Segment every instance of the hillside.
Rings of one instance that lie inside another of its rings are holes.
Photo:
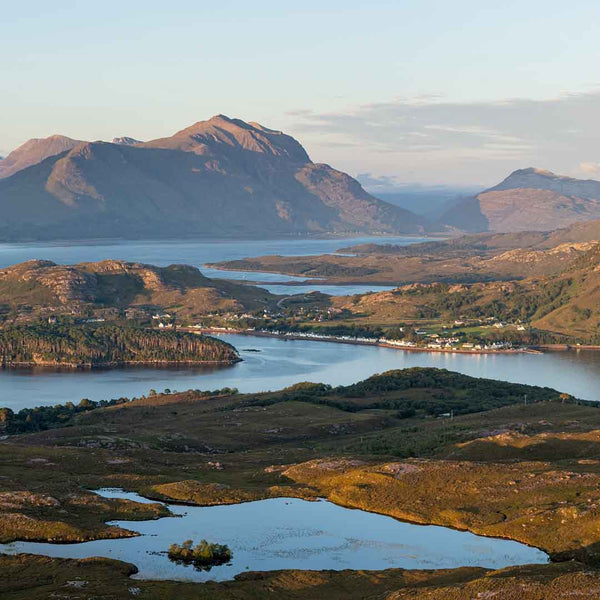
[[[468,235],[446,240],[407,245],[365,244],[340,249],[338,254],[307,256],[266,256],[219,262],[214,266],[224,269],[278,273],[307,277],[326,278],[329,283],[370,283],[396,284],[441,282],[458,283],[519,279],[535,276],[547,276],[557,274],[568,268],[600,240],[600,220],[574,224],[567,228],[546,232],[488,233]]]
[[[593,340],[595,344],[600,344],[600,243],[579,259],[574,266],[555,279],[551,279],[544,283],[545,287],[556,286],[563,286],[565,290],[558,300],[548,306],[544,312],[536,322],[536,326],[543,329],[559,333],[575,335]]]
[[[177,236],[246,237],[309,234],[369,232],[374,233],[413,233],[429,228],[426,220],[410,212],[377,199],[365,192],[357,181],[327,165],[313,163],[298,141],[285,134],[259,125],[219,115],[207,121],[201,121],[169,137],[143,143],[123,143],[85,142],[18,172],[0,182],[0,208],[4,217],[0,229],[0,240],[18,240],[119,237],[126,238],[162,238]]]
[[[344,312],[343,321],[333,321],[331,325],[370,326],[395,325],[402,322],[409,323],[439,322],[451,323],[455,320],[487,319],[510,322],[521,321],[530,325],[535,331],[527,330],[515,337],[530,343],[554,340],[575,343],[600,344],[600,244],[595,244],[591,249],[581,254],[562,272],[549,276],[524,278],[520,281],[503,281],[467,284],[437,283],[404,285],[394,290],[357,296],[331,298],[330,305]],[[507,330],[490,330],[498,339],[507,339]]]
[[[600,182],[592,180],[582,180],[556,175],[552,172],[531,168],[516,171],[499,184],[476,195],[465,199],[450,208],[440,219],[444,223],[465,231],[481,232],[486,231],[508,232],[541,230],[546,231],[568,226],[576,222],[586,221],[600,218]]]
[[[162,268],[142,264],[108,260],[103,262],[63,266],[47,261],[30,261],[0,270],[0,318],[10,321],[24,321],[41,316],[71,315],[79,317],[101,317],[109,319],[132,315],[147,319],[157,312],[165,311],[186,319],[213,312],[260,310],[274,306],[277,298],[263,289],[204,277],[197,268],[183,265],[173,265]]]
[[[135,364],[155,366],[181,364],[231,364],[240,359],[232,346],[218,339],[187,333],[101,325],[97,327],[89,326],[68,326],[37,324],[0,329],[0,364],[3,368],[24,366],[83,367],[111,367]]]
[[[42,139],[33,139],[29,140],[17,148],[0,161],[0,179],[6,178],[26,168],[39,163],[48,158],[70,150],[83,142],[59,135],[55,135]]]

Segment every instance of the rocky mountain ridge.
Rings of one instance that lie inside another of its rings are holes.
[[[448,209],[441,218],[442,222],[464,231],[486,232],[548,231],[569,226],[574,223],[600,219],[600,182],[593,180],[582,180],[557,175],[549,171],[532,168],[516,170],[499,184],[476,195],[464,199]]]
[[[366,192],[355,179],[327,165],[313,163],[300,143],[290,136],[257,124],[218,115],[206,121],[201,121],[169,137],[142,143],[68,142],[72,147],[44,159],[0,181],[0,206],[6,219],[0,226],[0,240],[13,241],[62,238],[119,237],[131,239],[191,236],[229,237],[236,236],[251,237],[367,233],[417,233],[433,227],[424,218],[375,198]]]

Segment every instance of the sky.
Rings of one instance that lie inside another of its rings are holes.
[[[533,166],[577,177],[600,178],[600,1],[466,0],[327,1],[223,0],[211,3],[202,0],[38,1],[3,2],[0,20],[0,150],[6,153],[28,139],[60,133],[78,139],[95,140],[127,135],[143,140],[169,135],[195,122],[221,113],[286,131],[300,140],[315,161],[328,163],[382,189],[414,185],[492,185],[517,168]]]

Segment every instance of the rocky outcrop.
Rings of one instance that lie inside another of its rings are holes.
[[[0,317],[10,311],[17,314],[17,320],[25,321],[48,315],[89,315],[115,317],[129,310],[142,311],[148,319],[155,311],[165,311],[189,318],[215,311],[219,312],[261,310],[275,306],[277,298],[261,288],[206,278],[197,268],[184,265],[172,265],[168,267],[156,267],[151,265],[114,260],[74,265],[58,265],[52,262],[39,260],[27,262],[0,270]]]

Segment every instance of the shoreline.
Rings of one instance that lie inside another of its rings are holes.
[[[540,551],[547,555],[549,562],[565,562],[572,559],[568,558],[555,561],[554,554],[549,550],[524,541],[515,536],[477,532],[476,528],[447,524],[442,524],[434,519],[418,519],[403,515],[399,516],[380,510],[373,509],[346,502],[323,495],[304,496],[300,494],[294,495],[295,486],[291,486],[281,495],[271,495],[267,493],[251,499],[239,499],[231,500],[226,498],[210,503],[203,503],[191,500],[185,500],[166,497],[151,490],[133,490],[129,491],[124,488],[108,488],[127,493],[133,493],[146,500],[160,504],[168,510],[169,514],[159,517],[151,517],[144,519],[120,519],[116,521],[122,525],[117,525],[118,530],[117,535],[106,537],[99,535],[83,540],[51,541],[42,538],[38,540],[24,539],[15,539],[4,543],[5,546],[14,543],[44,543],[58,546],[80,544],[95,541],[120,541],[145,535],[130,527],[136,523],[171,518],[181,518],[175,513],[171,512],[170,507],[211,508],[226,506],[235,506],[271,500],[298,500],[308,502],[317,502],[324,501],[333,505],[349,510],[387,517],[398,522],[425,527],[438,527],[460,532],[467,532],[480,537],[491,539],[512,541]],[[98,493],[106,488],[91,489],[87,488],[88,491],[102,498],[111,498]],[[40,556],[49,556],[47,553]]]
[[[335,287],[362,286],[373,286],[374,288],[383,287],[395,289],[408,284],[395,281],[375,281],[353,280],[331,281],[331,279],[324,277],[308,277],[303,279],[304,276],[280,271],[263,270],[259,271],[248,269],[233,269],[220,266],[218,263],[206,263],[200,266],[226,273],[253,273],[259,275],[265,274],[274,275],[278,275],[302,279],[302,281],[266,281],[258,279],[247,280],[243,279],[227,278],[222,278],[227,280],[246,285],[253,285],[257,287],[271,285],[281,285],[300,288],[304,286],[310,286],[319,285]],[[305,292],[299,291],[293,295],[298,295]],[[385,291],[383,290],[372,290],[375,291]],[[304,293],[311,293],[310,290]]]
[[[390,349],[413,352],[424,352],[454,354],[454,353],[479,355],[486,354],[520,354],[524,353],[535,354],[542,354],[543,352],[539,350],[540,346],[533,348],[525,348],[503,349],[496,350],[492,349],[458,349],[434,348],[402,346],[381,342],[375,340],[371,341],[351,340],[337,337],[325,338],[308,338],[304,336],[292,333],[288,335],[285,334],[237,329],[201,328],[203,329],[185,329],[189,331],[204,334],[213,335],[226,334],[245,335],[249,337],[269,337],[290,340],[324,342],[392,348]]]
[[[0,244],[28,245],[33,244],[69,244],[110,243],[145,242],[149,243],[162,242],[173,242],[178,243],[182,241],[200,242],[229,241],[269,241],[310,240],[351,239],[359,237],[368,237],[384,239],[388,238],[447,239],[459,236],[446,231],[428,232],[395,233],[391,232],[322,232],[317,234],[306,231],[304,232],[283,232],[271,234],[246,234],[241,237],[235,233],[217,235],[205,234],[185,234],[181,236],[169,235],[155,235],[100,237],[91,237],[87,238],[75,237],[13,238],[7,237],[0,239]]]
[[[589,350],[596,351],[600,350],[600,345],[569,344],[539,344],[531,347],[535,349],[554,351],[558,351]]]
[[[229,361],[204,361],[184,360],[180,361],[176,360],[170,361],[120,361],[96,364],[92,363],[45,362],[12,362],[0,364],[0,370],[9,370],[28,369],[80,371],[105,370],[133,367],[163,368],[205,366],[228,366],[236,364],[243,361],[242,357],[237,359]]]

